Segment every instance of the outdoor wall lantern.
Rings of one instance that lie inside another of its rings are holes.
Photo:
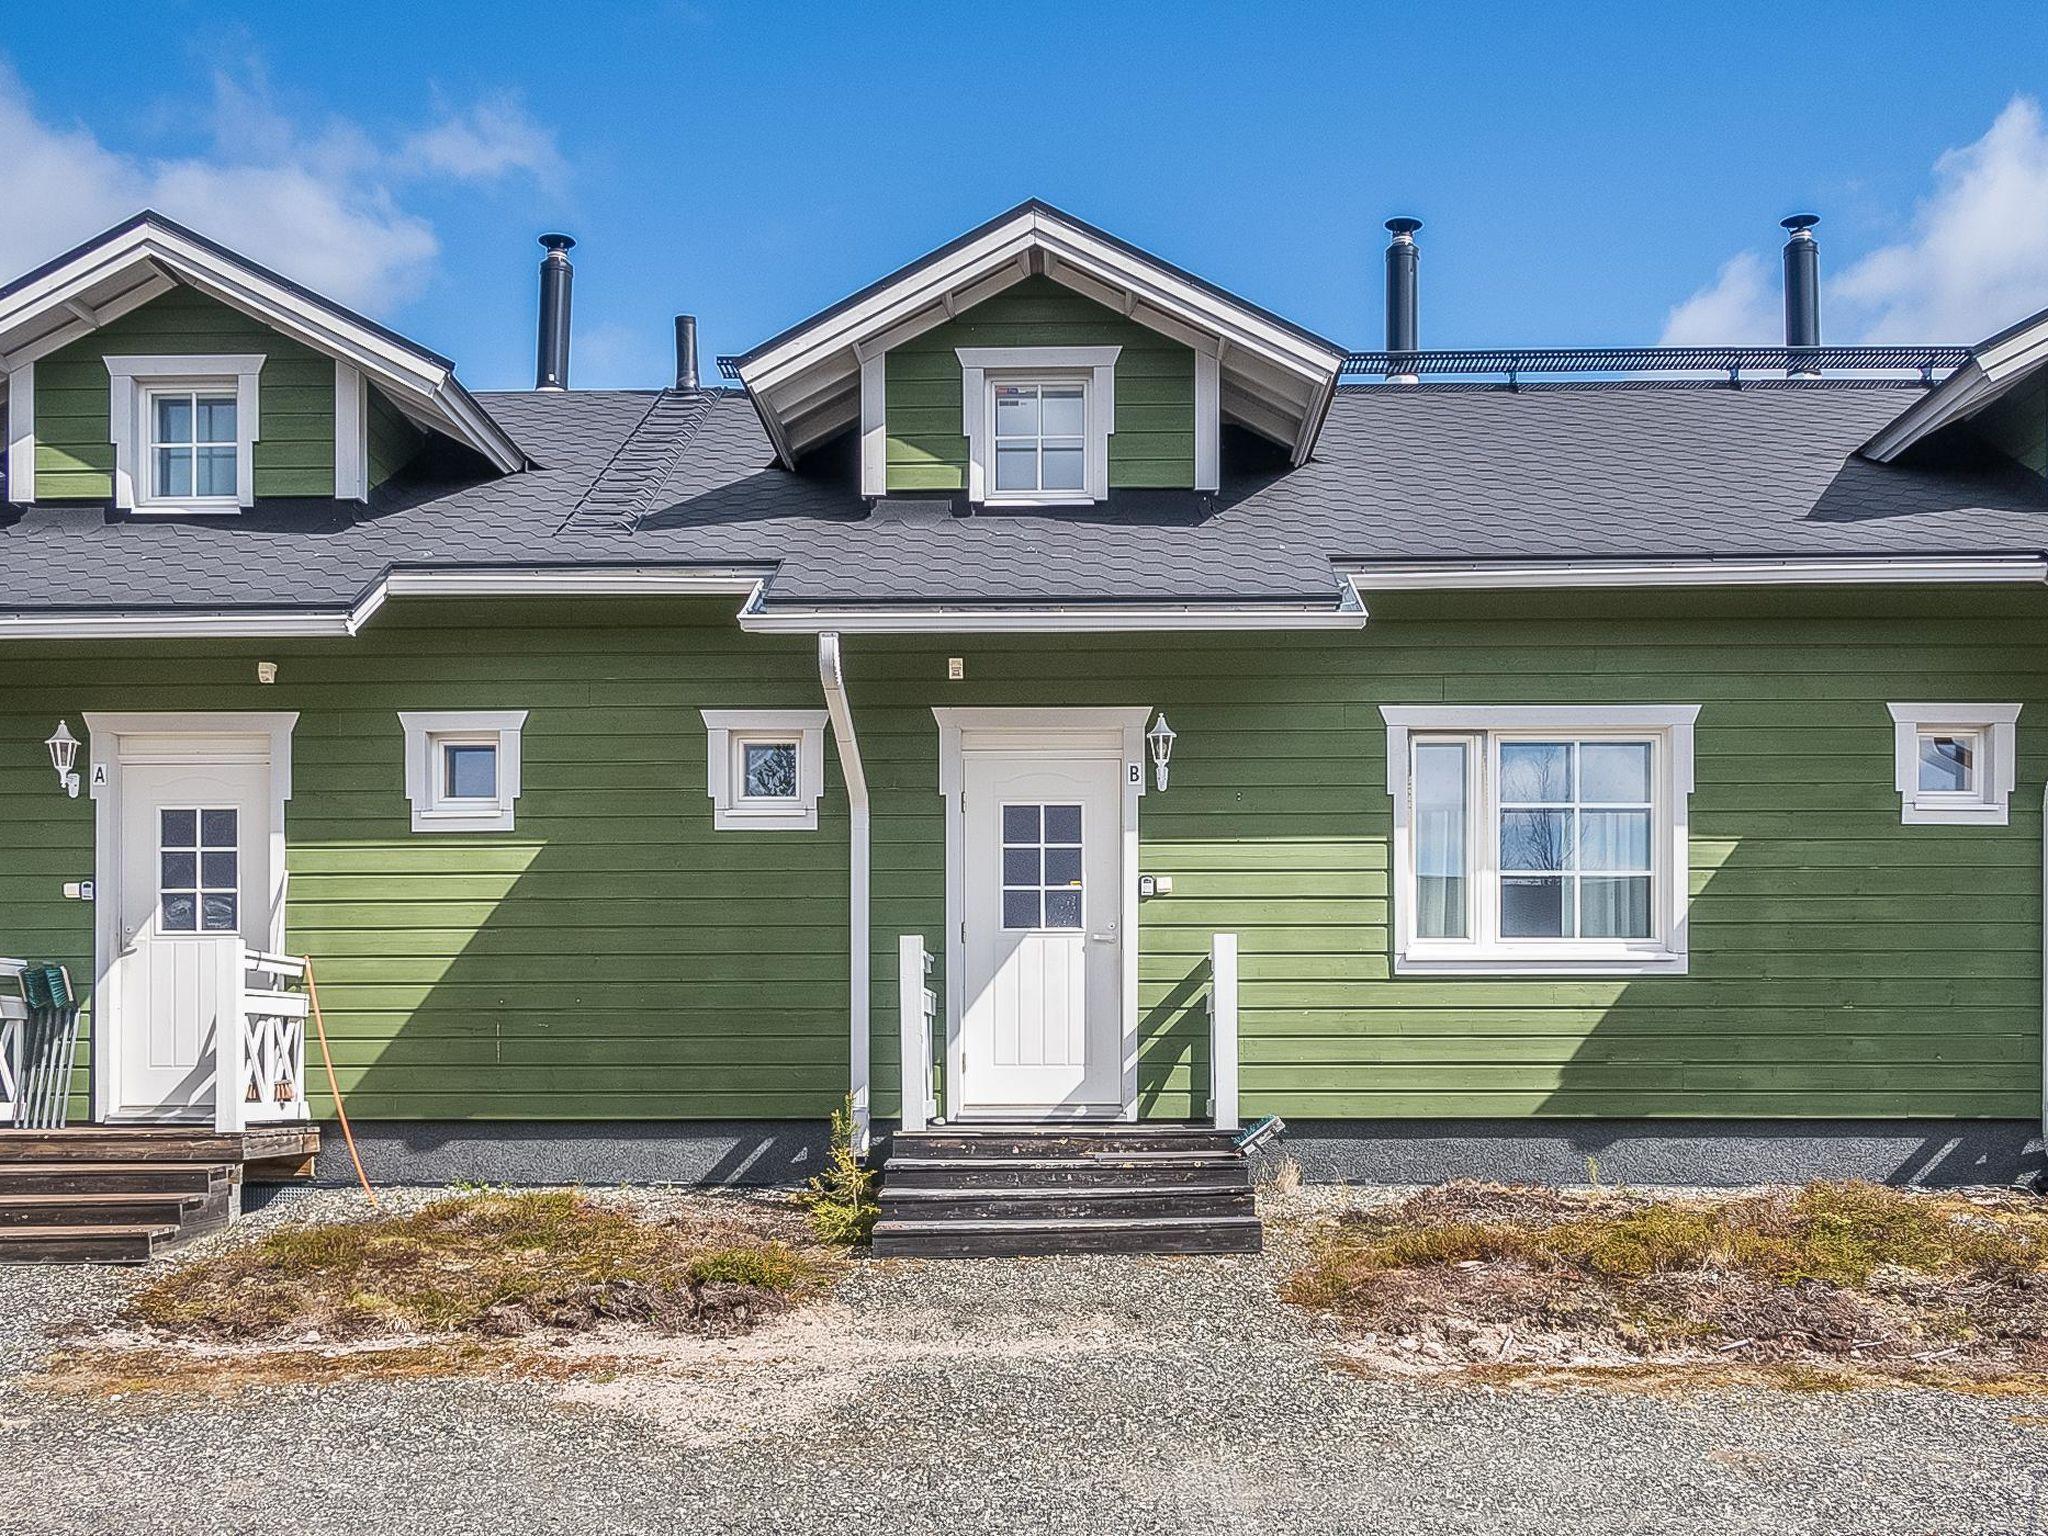
[[[1169,725],[1162,710],[1147,734],[1155,772],[1156,787],[1163,792],[1167,788],[1170,762],[1176,733]]]
[[[79,742],[70,732],[67,721],[61,719],[56,731],[45,743],[61,785],[71,798],[77,798],[80,791],[80,779],[74,768]]]

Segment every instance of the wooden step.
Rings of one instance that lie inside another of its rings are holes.
[[[1073,1218],[1182,1217],[1219,1217],[1255,1214],[1255,1196],[1247,1183],[1172,1186],[1164,1189],[1080,1188],[1071,1186],[1011,1187],[992,1190],[888,1187],[882,1200],[886,1217],[920,1221],[1052,1220]]]
[[[57,1263],[144,1263],[178,1236],[176,1224],[140,1223],[125,1225],[76,1225],[0,1229],[0,1262]]]
[[[898,1133],[891,1138],[890,1154],[934,1159],[1066,1156],[1234,1155],[1234,1137],[1230,1132],[1204,1128],[1123,1126],[1035,1128],[1023,1127],[957,1127],[914,1133]]]
[[[319,1129],[300,1123],[253,1128],[242,1133],[218,1134],[208,1126],[79,1126],[42,1130],[0,1130],[0,1162],[192,1162],[241,1164],[258,1160],[302,1157],[318,1151]]]
[[[99,1192],[83,1193],[0,1194],[0,1229],[78,1225],[151,1225],[167,1223],[184,1230],[205,1218],[209,1202],[225,1210],[226,1191],[213,1194]]]
[[[933,1158],[891,1156],[883,1165],[884,1189],[941,1188],[993,1190],[1008,1187],[1109,1188],[1131,1190],[1226,1184],[1250,1188],[1250,1172],[1246,1160],[1237,1155],[1176,1154],[1136,1159],[1104,1157]]]
[[[956,1258],[1030,1256],[1089,1253],[1140,1254],[1197,1254],[1254,1253],[1262,1250],[1262,1227],[1256,1215],[1211,1217],[1154,1216],[1121,1218],[1071,1218],[1055,1220],[916,1220],[885,1216],[874,1229],[873,1250],[877,1257]]]
[[[232,1187],[239,1179],[239,1168],[227,1163],[54,1162],[0,1162],[0,1194],[17,1194],[112,1191],[141,1194],[148,1193],[204,1195]]]

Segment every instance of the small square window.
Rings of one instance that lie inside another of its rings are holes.
[[[233,380],[221,384],[152,389],[146,392],[148,440],[144,461],[143,505],[181,504],[231,506],[239,504],[237,402]]]
[[[526,711],[508,712],[400,712],[406,740],[406,785],[415,832],[512,831],[516,804],[520,794],[520,745]]]
[[[1901,821],[1908,825],[2007,825],[2015,762],[2015,724],[2021,706],[2012,704],[1894,704],[1888,705],[1895,731],[1895,785],[1901,797]]]
[[[750,831],[815,830],[824,776],[823,738],[828,716],[824,710],[702,710],[707,730],[707,792],[713,801],[714,825],[719,830]]]
[[[740,745],[740,798],[744,800],[786,802],[797,800],[799,792],[799,747],[796,741],[742,741]]]

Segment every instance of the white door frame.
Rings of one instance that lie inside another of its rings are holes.
[[[138,761],[125,751],[126,738],[137,736],[266,737],[261,759],[269,770],[269,950],[282,951],[285,938],[285,807],[292,794],[292,734],[297,712],[84,712],[83,717],[89,735],[88,792],[95,805],[94,912],[95,947],[91,1050],[94,1120],[105,1124],[116,1115],[120,1040],[117,957],[120,953],[119,917],[122,897],[121,804],[124,759]],[[209,762],[257,762],[256,753],[223,751]]]
[[[1137,893],[1139,800],[1145,792],[1144,734],[1151,706],[1127,707],[933,707],[939,733],[939,790],[945,806],[946,880],[945,902],[946,1118],[960,1119],[959,1090],[965,1074],[963,977],[965,972],[964,757],[968,751],[1041,751],[1051,755],[1121,757],[1121,835],[1118,853],[1122,1121],[1137,1120],[1139,902]]]

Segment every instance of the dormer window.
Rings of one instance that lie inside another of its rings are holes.
[[[994,425],[995,483],[990,499],[1050,493],[1085,495],[1085,455],[1088,406],[1086,382],[1004,381],[996,375],[988,383]]]
[[[1114,430],[1115,366],[1122,347],[957,348],[962,371],[963,428],[969,446],[968,494],[976,504],[1032,506],[1087,504],[1108,495],[1108,443]]]
[[[232,508],[239,504],[235,383],[230,379],[210,386],[147,388],[145,413],[150,425],[147,486],[139,505],[149,507],[173,504],[182,506],[211,505]]]
[[[229,514],[254,504],[254,449],[259,419],[259,378],[266,360],[264,354],[232,355],[155,354],[103,357],[110,381],[109,426],[115,454],[113,485],[115,506],[145,514]]]

